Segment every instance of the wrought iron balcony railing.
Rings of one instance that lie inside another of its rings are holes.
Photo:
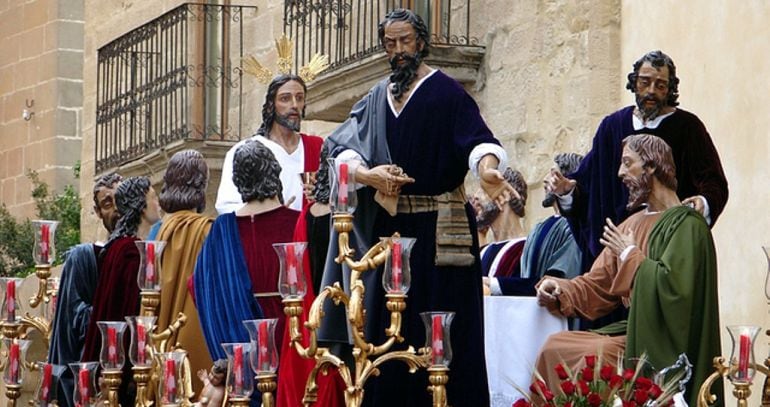
[[[410,8],[423,17],[431,32],[432,44],[438,46],[471,47],[479,46],[478,40],[470,34],[471,0],[284,0],[284,31],[296,41],[295,54],[296,66],[302,66],[316,53],[330,55],[329,72],[360,60],[383,50],[378,38],[378,24],[387,12],[395,8]]]
[[[116,39],[98,50],[95,162],[97,174],[140,157],[151,151],[180,139],[219,140],[240,140],[243,114],[242,105],[243,94],[241,62],[244,50],[244,19],[256,14],[256,7],[186,3],[135,29]]]

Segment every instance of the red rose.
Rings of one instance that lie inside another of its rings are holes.
[[[651,399],[655,400],[656,399],[661,396],[662,393],[662,389],[657,385],[655,384],[654,383],[648,391]]]
[[[575,393],[576,388],[575,384],[570,381],[563,381],[560,386],[565,395],[571,395]]]
[[[647,401],[648,397],[648,392],[645,390],[640,390],[638,389],[634,391],[634,400],[637,404],[641,405],[645,403]]]
[[[554,394],[548,389],[544,389],[543,392],[543,396],[545,400],[549,402],[553,400],[554,398]]]
[[[590,368],[594,368],[595,367],[596,357],[595,355],[589,355],[585,356],[586,365]]]
[[[600,369],[600,378],[606,382],[609,382],[613,376],[615,372],[615,368],[609,365],[606,365]]]
[[[595,393],[590,393],[587,398],[589,405],[593,407],[598,407],[602,404],[602,400],[599,394]]]
[[[622,402],[622,406],[625,407],[637,407],[637,404],[632,400],[623,400]]]
[[[578,381],[578,388],[580,392],[581,395],[587,395],[589,392],[589,387],[586,381],[580,380],[582,381]]]
[[[564,403],[563,407],[573,407],[573,405],[572,401],[568,401]]]
[[[635,372],[635,370],[633,369],[625,369],[623,372],[622,376],[624,380],[629,381],[630,381],[633,379]]]
[[[530,391],[531,393],[540,394],[545,390],[548,388],[542,380],[536,380],[530,387]]]
[[[582,375],[582,379],[588,381],[593,381],[594,377],[594,372],[592,367],[586,367],[581,370]]]
[[[555,370],[560,380],[565,380],[569,378],[569,376],[567,372],[565,367],[561,364],[557,364],[555,367]]]
[[[513,403],[512,407],[532,407],[531,403],[525,399],[523,398],[522,398]]]
[[[610,383],[610,388],[619,388],[623,386],[624,380],[620,375],[614,375],[610,380],[609,385]]]
[[[641,390],[648,391],[653,385],[653,383],[651,379],[641,376],[635,380],[635,388]]]

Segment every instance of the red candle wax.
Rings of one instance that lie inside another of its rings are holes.
[[[155,247],[154,243],[146,243],[146,269],[145,277],[147,285],[152,286],[156,283],[155,263]]]
[[[146,336],[145,327],[141,323],[137,323],[136,327],[137,329],[137,364],[145,364],[146,362],[145,350],[146,344]]]
[[[12,384],[19,384],[20,352],[19,343],[11,343],[10,347],[9,356],[9,378]]]
[[[176,400],[176,381],[175,374],[176,367],[174,359],[167,359],[164,374],[164,381],[165,385],[164,398],[165,401],[170,403]]]
[[[234,345],[233,348],[234,357],[233,360],[234,382],[234,393],[239,394],[243,393],[243,349],[241,345]]]
[[[258,354],[258,369],[264,371],[268,371],[270,368],[270,362],[268,352],[268,325],[267,321],[261,321],[258,327],[258,347],[259,345]]]
[[[744,379],[748,379],[749,357],[751,345],[751,340],[749,334],[741,334],[740,338],[739,353],[738,374],[739,378]]]
[[[289,284],[292,294],[294,294],[296,290],[297,282],[297,260],[294,246],[290,244],[286,246],[286,256],[287,278],[287,283]]]
[[[43,368],[43,374],[40,395],[40,400],[45,402],[49,402],[50,390],[52,382],[52,364],[46,363]]]
[[[343,162],[339,166],[339,179],[338,196],[338,200],[342,210],[347,210],[346,206],[348,203],[348,164]],[[344,205],[346,207],[341,207]]]
[[[90,397],[89,391],[90,374],[89,369],[84,368],[79,371],[78,378],[78,392],[80,396],[80,404],[88,404]]]
[[[40,254],[42,263],[47,263],[49,262],[50,236],[50,228],[48,224],[41,224],[41,237],[40,246],[41,252]]]
[[[432,348],[433,364],[440,364],[443,360],[444,353],[443,342],[443,330],[441,316],[439,315],[434,315],[432,318]]]
[[[395,241],[392,245],[392,264],[391,268],[392,276],[392,290],[399,292],[401,291],[402,263],[402,257],[401,253],[402,249],[402,246],[400,242]]]
[[[108,359],[108,365],[114,367],[118,364],[117,345],[117,333],[115,328],[111,327],[107,327],[107,331]]]
[[[16,310],[15,301],[16,281],[11,279],[7,281],[6,286],[6,309],[8,314],[7,319],[9,321],[15,321],[15,312]]]

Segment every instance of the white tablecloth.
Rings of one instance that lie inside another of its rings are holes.
[[[541,346],[550,334],[567,329],[567,319],[553,316],[545,308],[538,305],[536,297],[484,296],[484,321],[486,362],[492,407],[510,407],[514,401],[522,397],[511,383],[526,391],[531,384],[535,361]]]

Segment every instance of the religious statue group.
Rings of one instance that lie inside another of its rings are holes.
[[[661,51],[648,52],[635,63],[626,83],[636,102],[603,118],[589,151],[583,156],[569,151],[557,155],[544,183],[546,195],[543,206],[555,212],[528,232],[523,228],[528,185],[484,120],[475,101],[457,81],[424,62],[430,51],[430,34],[422,18],[407,9],[390,11],[379,24],[379,37],[392,71],[353,106],[348,119],[324,138],[299,132],[306,101],[306,78],[289,73],[275,76],[268,86],[257,134],[234,145],[225,157],[216,200],[217,219],[203,215],[209,174],[205,156],[194,150],[179,151],[169,160],[159,195],[146,177],[101,176],[93,187],[94,209],[110,236],[104,244],[85,243],[70,249],[63,272],[48,362],[60,364],[98,360],[100,337],[95,321],[119,321],[139,313],[139,289],[136,283],[140,257],[135,240],[165,240],[157,330],[164,330],[181,311],[189,318],[175,341],[188,352],[191,367],[206,383],[194,383],[195,399],[202,405],[223,405],[223,396],[212,389],[222,382],[223,343],[249,342],[242,320],[277,318],[276,340],[280,348],[276,405],[300,407],[312,361],[303,360],[288,344],[287,325],[278,289],[279,261],[272,244],[307,241],[305,310],[323,287],[339,282],[349,290],[349,270],[333,262],[338,250],[336,233],[331,226],[329,159],[350,163],[357,195],[350,246],[360,255],[381,238],[395,233],[416,239],[410,260],[411,282],[398,349],[423,347],[426,339],[420,312],[442,310],[456,313],[451,328],[453,356],[446,390],[450,406],[490,406],[485,358],[495,358],[495,349],[484,348],[484,295],[531,296],[552,314],[570,318],[570,329],[548,337],[534,367],[556,393],[559,383],[552,367],[562,362],[579,369],[585,355],[601,353],[609,360],[636,358],[645,353],[655,368],[669,366],[684,352],[694,367],[683,397],[691,406],[720,349],[716,259],[711,230],[726,205],[729,190],[717,151],[703,123],[695,115],[678,107],[678,78],[673,60]],[[365,406],[426,406],[431,404],[426,371],[411,373],[405,364],[387,362],[365,386]],[[383,343],[390,321],[379,271],[364,274],[367,342]],[[317,339],[348,361],[352,345],[343,308],[328,304]],[[343,406],[345,385],[333,369],[319,381],[318,406]],[[119,399],[123,406],[135,404],[128,362]],[[72,405],[73,377],[63,376],[59,393],[60,405]],[[467,196],[463,186],[469,170],[480,189]],[[516,328],[526,336],[527,325]]]

